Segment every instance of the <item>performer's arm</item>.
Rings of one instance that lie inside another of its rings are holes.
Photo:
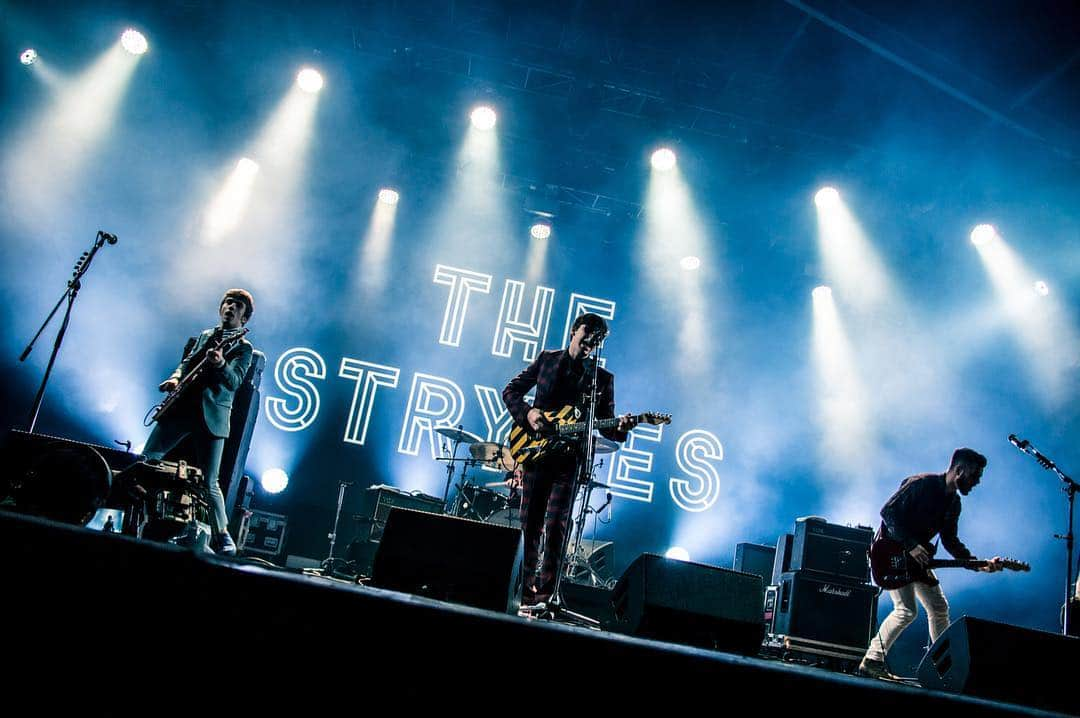
[[[544,354],[540,354],[534,361],[507,384],[502,393],[504,403],[516,423],[524,428],[529,426],[527,417],[531,407],[525,400],[525,395],[536,386],[541,360]]]

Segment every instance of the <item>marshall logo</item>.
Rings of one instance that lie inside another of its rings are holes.
[[[830,584],[825,584],[818,589],[819,593],[827,594],[846,598],[851,596],[854,589],[837,586]]]

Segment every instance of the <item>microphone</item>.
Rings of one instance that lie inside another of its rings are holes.
[[[114,245],[119,241],[116,235],[103,231],[99,231],[99,235],[109,243]]]
[[[1018,450],[1025,451],[1029,447],[1030,443],[1028,440],[1022,440],[1018,438],[1015,434],[1010,434],[1008,437],[1009,442],[1015,446]]]

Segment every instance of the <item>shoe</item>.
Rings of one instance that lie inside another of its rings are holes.
[[[857,668],[857,674],[864,677],[879,679],[895,680],[895,677],[886,668],[884,662],[864,657]]]
[[[226,533],[218,536],[214,544],[215,552],[222,555],[234,556],[237,552],[237,547],[230,534]]]

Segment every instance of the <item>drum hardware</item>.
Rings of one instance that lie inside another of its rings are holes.
[[[355,577],[355,571],[349,571],[348,561],[334,556],[339,523],[344,497],[347,488],[352,486],[354,482],[339,481],[337,501],[334,522],[332,530],[328,535],[329,543],[329,555],[321,564],[322,575]]]
[[[184,462],[150,460],[136,462],[116,476],[117,489],[109,503],[115,507],[126,506],[130,519],[124,522],[122,532],[142,538],[205,549],[210,539],[210,517],[211,507],[208,488],[201,470]]]
[[[472,444],[478,443],[479,439],[463,430],[463,426],[459,425],[456,429],[449,427],[442,427],[435,429],[436,433],[448,438],[453,442],[451,451],[447,451],[445,445],[442,446],[444,454],[450,454],[436,459],[447,463],[447,476],[443,499],[444,506],[446,504],[458,460],[456,456],[459,447],[461,443]]]

